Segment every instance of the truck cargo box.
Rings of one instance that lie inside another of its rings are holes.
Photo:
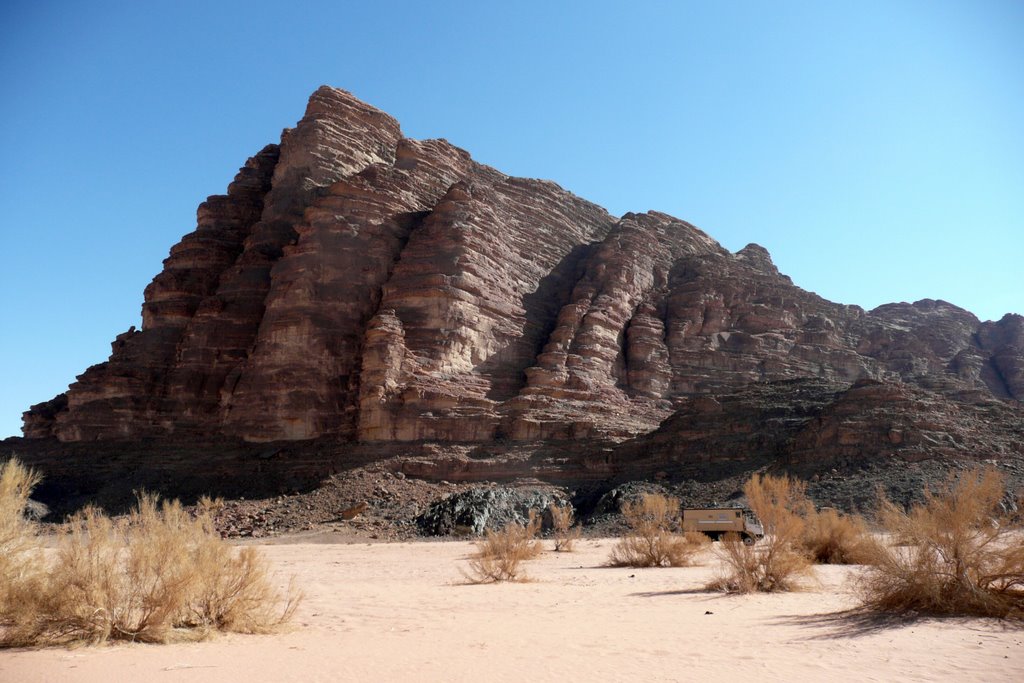
[[[701,532],[714,539],[718,539],[726,533],[735,533],[741,537],[744,543],[751,544],[764,535],[762,526],[751,511],[741,508],[688,508],[683,510],[683,530]]]

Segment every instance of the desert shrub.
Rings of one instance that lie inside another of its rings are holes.
[[[498,531],[488,529],[484,539],[476,543],[477,551],[469,560],[469,573],[466,578],[473,583],[490,583],[508,581],[525,581],[527,578],[522,568],[522,563],[535,558],[542,552],[541,543],[535,539],[541,527],[541,518],[531,509],[528,523],[522,524],[513,522]]]
[[[16,600],[15,587],[34,583],[38,580],[42,558],[35,542],[35,525],[27,519],[24,513],[33,487],[40,481],[40,476],[13,458],[0,465],[0,615],[6,613],[12,601]]]
[[[37,473],[24,466],[19,460],[12,458],[0,465],[0,545],[6,551],[3,555],[9,555],[13,549],[20,549],[33,534],[34,526],[24,514],[32,491],[41,479]]]
[[[727,568],[726,573],[718,577],[708,584],[707,589],[736,593],[793,591],[800,588],[800,579],[806,576],[810,568],[810,560],[802,553],[784,549],[776,544],[774,548],[772,538],[759,546],[745,544],[738,534],[730,533],[722,537],[716,552]]]
[[[636,567],[687,566],[692,562],[694,555],[706,544],[700,539],[708,539],[702,534],[678,535],[671,530],[678,525],[680,508],[678,499],[656,494],[644,494],[639,500],[622,504],[622,512],[630,528],[630,532],[619,540],[612,550],[609,560],[609,565]]]
[[[292,617],[300,597],[292,590],[283,597],[268,583],[266,562],[253,547],[237,552],[214,532],[209,514],[200,507],[198,514],[188,514],[177,501],[160,502],[153,496],[141,495],[135,509],[125,518],[113,520],[95,508],[88,508],[73,517],[52,561],[37,563],[37,572],[9,586],[10,596],[0,616],[0,645],[43,645],[82,642],[100,643],[110,640],[157,642],[201,638],[216,630],[252,633],[272,631]]]
[[[695,531],[686,531],[683,535],[687,542],[696,546],[707,547],[711,545],[713,541],[713,539],[703,532]]]
[[[568,505],[561,507],[551,504],[548,509],[551,516],[554,546],[554,551],[567,552],[572,552],[576,541],[581,537],[581,530],[578,526],[574,526],[574,515],[572,507]]]
[[[815,512],[812,508],[808,508],[802,542],[812,562],[823,564],[862,564],[869,556],[868,545],[871,541],[866,522],[858,515],[842,514],[833,509],[826,509]]]
[[[787,477],[762,476],[755,474],[743,487],[751,508],[763,523],[765,534],[763,541],[755,546],[745,545],[737,534],[725,534],[717,552],[724,565],[725,572],[707,585],[708,589],[739,593],[789,591],[798,589],[800,580],[809,574],[811,563],[802,541],[806,525],[805,515],[808,508],[808,503],[803,482]]]
[[[870,546],[869,565],[859,583],[860,595],[865,607],[876,611],[983,616],[1024,619],[1024,524],[1002,507],[1005,490],[1004,478],[993,469],[965,471],[958,477],[951,475],[937,490],[926,490],[923,504],[915,505],[907,512],[884,497],[880,500],[879,521],[890,537],[906,544],[899,546],[876,542]]]

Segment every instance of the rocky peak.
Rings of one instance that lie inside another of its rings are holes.
[[[755,243],[750,243],[740,250],[735,254],[736,258],[745,264],[753,268],[772,274],[778,274],[778,271],[767,249]]]
[[[696,425],[715,404],[725,414],[735,393],[788,382],[820,382],[826,389],[800,389],[799,395],[835,395],[864,377],[958,401],[967,396],[1003,400],[1012,416],[1024,394],[1024,325],[1019,315],[981,324],[972,314],[940,301],[885,305],[868,313],[805,292],[778,271],[765,248],[752,243],[733,255],[694,225],[660,212],[628,213],[620,218],[550,182],[505,176],[443,140],[405,139],[397,121],[344,91],[324,86],[314,92],[300,121],[246,162],[224,195],[211,196],[197,211],[197,227],[177,244],[145,293],[143,330],[118,337],[109,360],[84,372],[63,397],[33,407],[25,415],[25,436],[55,436],[62,441],[237,438],[249,441],[300,441],[322,437],[376,443],[417,441],[480,442],[623,440],[653,431],[668,417]],[[758,425],[757,411],[736,412]]]

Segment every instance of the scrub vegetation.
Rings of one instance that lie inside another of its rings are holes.
[[[526,524],[510,523],[499,531],[487,530],[484,538],[477,543],[477,552],[469,559],[469,573],[465,577],[472,583],[491,583],[511,581],[521,582],[528,580],[522,566],[524,562],[538,557],[542,551],[542,545],[536,538],[541,526],[541,518],[532,510]]]
[[[867,569],[859,584],[861,598],[866,609],[889,613],[918,613],[940,615],[965,615],[1024,619],[1024,525],[1019,514],[1020,504],[1012,505],[1007,497],[1004,478],[993,469],[975,469],[951,477],[941,486],[925,491],[925,500],[908,511],[882,497],[878,518],[890,542],[877,541],[870,546]]]
[[[572,552],[576,541],[581,537],[582,532],[580,527],[574,525],[574,514],[571,505],[559,506],[553,504],[548,507],[552,522],[553,549],[557,552]]]
[[[786,476],[780,477],[755,474],[743,487],[750,507],[763,524],[765,536],[758,544],[745,545],[737,533],[725,534],[716,551],[724,566],[724,572],[707,586],[711,590],[739,593],[789,591],[798,589],[809,576],[812,562],[803,540],[807,527],[806,515],[810,509],[803,482]]]
[[[176,501],[160,501],[154,495],[140,494],[136,507],[125,517],[112,519],[96,508],[86,508],[68,521],[66,534],[56,539],[56,549],[46,550],[34,524],[23,513],[38,477],[14,458],[0,466],[0,646],[35,646],[116,641],[163,642],[201,639],[217,631],[264,633],[278,629],[291,619],[301,597],[291,586],[283,595],[270,582],[267,563],[255,548],[235,548],[221,539],[210,520],[214,502],[204,499],[195,511],[188,511]]]
[[[629,567],[678,567],[691,565],[695,555],[709,543],[710,539],[704,534],[693,532],[681,536],[672,530],[679,526],[680,505],[677,499],[656,494],[644,494],[639,500],[623,503],[622,513],[631,530],[613,547],[609,560],[610,566]]]

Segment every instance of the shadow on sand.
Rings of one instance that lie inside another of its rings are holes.
[[[966,616],[954,616],[913,613],[900,614],[875,612],[862,608],[857,608],[839,612],[808,615],[781,616],[773,620],[771,624],[796,626],[807,631],[806,640],[826,640],[863,637],[893,629],[898,629],[930,622],[949,622],[961,627],[968,627],[972,621],[982,630],[1000,629],[1015,630],[1020,627],[1011,623],[995,619],[982,619]]]
[[[949,616],[913,613],[901,614],[873,612],[863,607],[835,612],[814,614],[780,615],[766,621],[766,625],[793,626],[804,631],[804,640],[815,641],[864,637],[894,629],[900,629],[928,622],[944,621],[953,622],[962,627],[975,618],[963,616]],[[743,596],[711,591],[700,587],[665,591],[631,593],[631,597],[652,598],[678,596],[703,596],[703,602],[713,602],[725,599],[735,600]],[[1001,627],[1010,630],[1017,628],[1013,624],[987,619],[983,621],[986,628]]]

